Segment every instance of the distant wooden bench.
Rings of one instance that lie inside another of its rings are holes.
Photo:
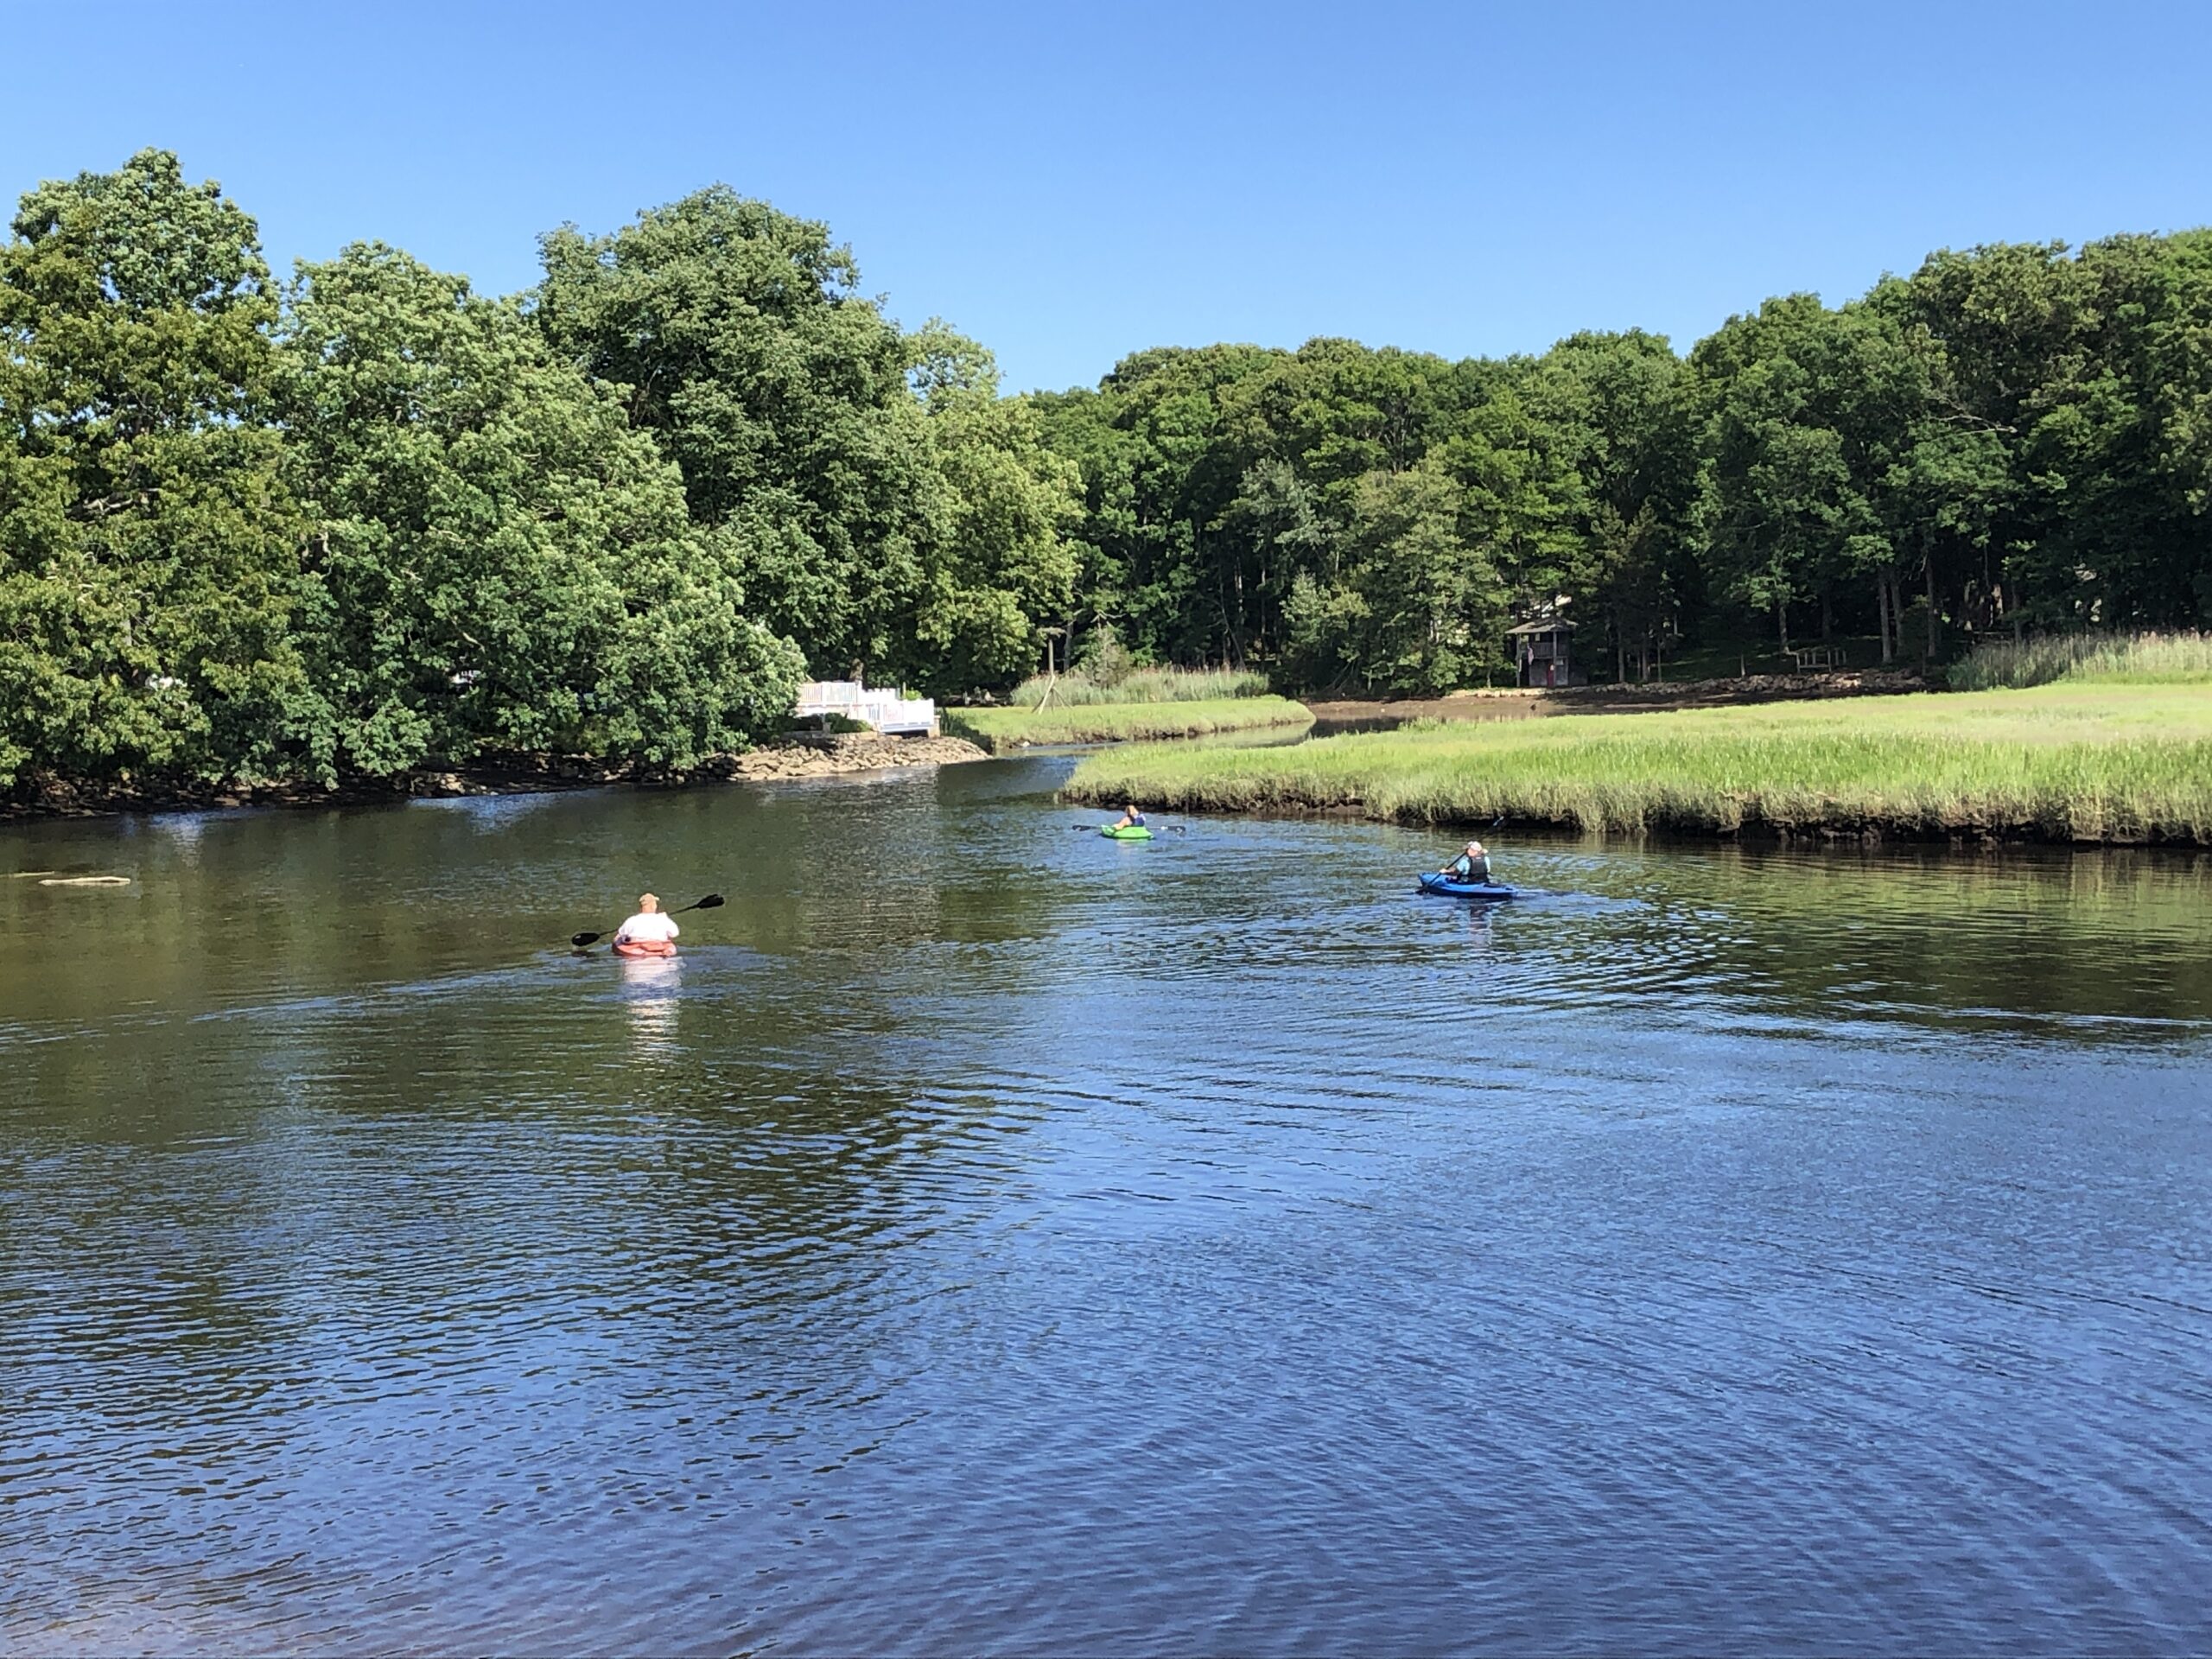
[[[1793,649],[1791,652],[1796,668],[1800,671],[1821,668],[1840,668],[1846,665],[1843,647],[1833,645],[1817,645]]]

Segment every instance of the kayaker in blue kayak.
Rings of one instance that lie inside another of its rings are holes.
[[[1487,885],[1492,880],[1488,853],[1479,840],[1470,840],[1460,854],[1440,870],[1437,874],[1464,882]]]
[[[1146,826],[1144,816],[1135,804],[1127,804],[1122,817],[1110,828],[1116,830]]]

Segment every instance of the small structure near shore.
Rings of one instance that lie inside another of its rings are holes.
[[[938,718],[932,698],[907,698],[901,690],[867,687],[861,680],[807,683],[800,686],[794,719],[820,721],[826,726],[831,716],[851,721],[886,735],[935,737],[939,734]]]
[[[1507,631],[1506,646],[1515,664],[1518,687],[1560,687],[1586,683],[1586,677],[1573,667],[1571,657],[1571,637],[1576,624],[1549,615],[1516,625]]]

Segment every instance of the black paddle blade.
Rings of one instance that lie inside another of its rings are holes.
[[[571,944],[579,948],[591,945],[601,938],[603,934],[597,932],[578,932],[571,936]]]
[[[713,893],[703,898],[690,908],[701,909],[720,907],[726,903],[725,898],[718,893]]]

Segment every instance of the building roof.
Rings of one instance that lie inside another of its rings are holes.
[[[1517,625],[1506,630],[1508,637],[1540,634],[1555,632],[1573,631],[1576,626],[1573,621],[1560,620],[1538,620]]]

